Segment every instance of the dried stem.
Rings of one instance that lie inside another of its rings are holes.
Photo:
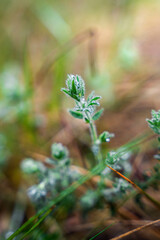
[[[112,166],[107,165],[105,165],[117,174],[127,181],[131,184],[133,184],[131,185],[135,188],[141,193],[157,207],[160,209],[160,202],[157,201],[148,194],[142,189],[132,181],[128,178],[126,177],[122,174],[116,170],[111,167]]]
[[[150,222],[133,230],[129,231],[127,233],[121,234],[120,236],[110,239],[113,240],[118,240],[123,238],[131,234],[139,231],[145,228],[153,225],[159,222],[160,222],[160,219],[156,220],[152,222]]]

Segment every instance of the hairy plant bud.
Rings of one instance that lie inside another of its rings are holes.
[[[54,143],[53,145],[52,143],[51,152],[53,157],[57,159],[62,160],[66,159],[68,156],[68,151],[66,147],[65,147],[60,143]]]
[[[147,120],[149,126],[156,134],[160,135],[160,110],[158,111],[152,110],[151,114],[152,116],[152,118],[150,119],[146,119],[146,122]]]

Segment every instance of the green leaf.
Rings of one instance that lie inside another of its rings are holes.
[[[95,101],[101,99],[101,97],[99,96],[97,96],[91,99],[93,100],[90,101]]]
[[[68,149],[60,143],[54,143],[53,145],[52,143],[51,150],[52,156],[58,160],[63,160],[67,158],[68,156]]]
[[[63,92],[71,97],[71,95],[70,91],[64,88],[62,88],[61,91],[63,91]]]
[[[94,91],[92,91],[89,95],[87,99],[88,104],[89,103],[93,97],[94,95]]]
[[[149,124],[154,125],[154,124],[151,120],[147,119],[147,121]]]
[[[102,114],[104,110],[105,109],[102,109],[100,110],[94,114],[92,118],[94,121],[98,119],[99,119]]]
[[[76,95],[77,94],[74,78],[72,81],[72,93]]]
[[[28,174],[32,174],[40,172],[44,172],[45,170],[45,166],[41,163],[30,158],[28,158],[24,159],[21,163],[21,168],[24,173]]]
[[[148,123],[150,128],[157,134],[160,135],[160,110],[158,111],[152,110],[151,112],[152,118],[150,119],[146,119]]]
[[[109,131],[105,131],[99,135],[99,140],[102,142],[109,142],[110,140],[110,138],[114,137],[114,134],[112,133],[107,132]]]
[[[155,159],[160,160],[160,154],[157,154],[155,155],[154,156]]]
[[[97,102],[91,102],[91,103],[87,105],[89,106],[94,106],[94,105],[98,106],[101,105]]]
[[[85,122],[88,123],[90,122],[88,118],[85,118]]]
[[[73,78],[72,75],[68,75],[67,77],[66,84],[69,90],[71,91],[72,87],[72,82]]]
[[[117,152],[113,151],[111,151],[107,153],[106,164],[113,165],[119,161],[120,160],[120,156]]]
[[[80,101],[80,100],[77,95],[73,94],[72,95],[71,97],[78,101],[79,103]]]
[[[83,119],[83,114],[77,111],[69,110],[70,114],[74,117],[79,119]]]

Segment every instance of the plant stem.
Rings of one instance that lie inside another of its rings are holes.
[[[118,240],[123,238],[129,235],[139,231],[143,229],[158,223],[160,222],[160,219],[156,220],[152,222],[150,222],[144,225],[132,230],[127,232],[127,233],[122,234],[117,237],[112,238],[111,240]]]
[[[93,121],[91,116],[86,112],[86,115],[89,120],[90,131],[92,140],[92,149],[98,164],[102,164],[100,165],[105,166],[102,156],[101,150],[101,146],[99,142],[98,141],[98,137],[97,133],[96,126],[94,123],[94,121]],[[103,185],[105,181],[103,176],[104,175],[100,174],[100,181],[102,184]],[[99,190],[100,192],[100,189]]]
[[[149,200],[157,207],[160,209],[160,202],[157,201],[148,194],[142,189],[132,181],[128,178],[126,177],[122,174],[116,170],[111,167],[112,166],[107,165],[105,165],[117,174],[127,181],[142,194]]]
[[[95,143],[96,145],[97,137],[98,139],[97,135],[97,132],[96,127],[94,123],[90,114],[90,112],[89,114],[86,110],[85,112],[86,117],[89,121],[90,130],[92,141],[93,146]]]
[[[90,131],[93,143],[94,144],[96,144],[97,138],[98,140],[96,126],[95,125],[92,120],[91,120],[89,124],[90,126]]]
[[[85,112],[86,116],[89,120],[90,133],[91,135],[93,148],[93,152],[97,161],[97,163],[102,163],[102,159],[101,148],[99,143],[97,143],[98,141],[98,137],[96,127],[93,120],[92,119],[92,118],[88,112]],[[95,147],[95,152],[94,150]]]
[[[86,118],[90,121],[89,122],[90,130],[92,141],[93,146],[96,142],[98,137],[97,136],[97,132],[96,127],[92,119],[91,114],[87,111],[85,111]]]

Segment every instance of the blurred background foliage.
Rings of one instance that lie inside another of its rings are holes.
[[[95,90],[97,94],[102,95],[102,101],[105,111],[102,117],[98,122],[98,133],[105,129],[115,133],[115,137],[107,148],[119,147],[139,134],[148,129],[145,118],[150,116],[150,109],[159,109],[160,103],[160,83],[159,79],[160,75],[159,67],[160,55],[160,27],[160,0],[114,0],[85,1],[17,0],[0,0],[0,187],[1,191],[0,198],[0,233],[10,228],[17,197],[21,188],[28,187],[34,180],[24,180],[19,167],[22,159],[26,157],[34,157],[41,161],[41,155],[50,156],[50,148],[53,141],[61,142],[69,148],[74,164],[88,168],[93,164],[86,160],[92,156],[90,148],[90,138],[85,124],[78,120],[74,120],[68,115],[66,108],[71,107],[69,100],[64,97],[60,90],[64,86],[67,73],[79,74],[85,79],[88,91]],[[153,140],[150,144],[145,144],[133,160],[133,179],[142,179],[142,171],[148,170],[154,163],[152,156],[156,150],[156,144]],[[137,209],[133,209],[133,213],[127,213],[130,218],[140,219],[149,218],[149,213],[141,212],[137,218]],[[22,209],[26,219],[34,213],[33,208],[26,202],[26,210]],[[96,218],[102,218],[98,211]],[[43,239],[49,239],[46,235]]]

